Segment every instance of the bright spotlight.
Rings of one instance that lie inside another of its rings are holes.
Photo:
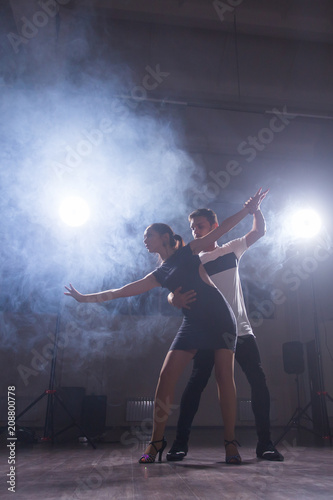
[[[322,223],[320,218],[318,214],[314,211],[310,209],[305,209],[295,213],[292,219],[293,233],[296,237],[301,238],[310,238],[316,235],[320,231]]]
[[[73,196],[65,199],[61,204],[59,211],[60,216],[64,223],[68,225],[73,227],[77,227],[82,225],[89,219],[90,213],[89,207],[87,203],[82,198]]]

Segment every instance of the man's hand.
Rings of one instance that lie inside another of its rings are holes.
[[[269,190],[269,189],[263,192],[261,187],[255,195],[248,200],[244,205],[248,210],[250,214],[254,215],[253,214],[260,209],[260,205],[266,196]]]
[[[181,293],[181,291],[182,287],[177,287],[179,288],[175,289],[174,293],[170,293],[168,296],[168,300],[170,304],[177,308],[182,309],[182,308],[186,309],[190,309],[190,304],[196,301],[196,292],[193,290],[188,291],[184,293]]]

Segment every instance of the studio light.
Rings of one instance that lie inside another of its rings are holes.
[[[295,213],[292,219],[292,227],[294,236],[298,238],[311,238],[319,233],[322,225],[320,217],[314,210],[310,209],[304,209]]]
[[[60,205],[59,212],[60,216],[64,223],[68,225],[73,227],[77,227],[82,225],[89,219],[90,213],[89,207],[86,201],[81,198],[76,196],[66,198]]]

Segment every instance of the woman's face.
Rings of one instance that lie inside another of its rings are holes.
[[[162,236],[157,232],[150,227],[148,227],[145,231],[143,240],[146,247],[150,254],[151,253],[159,253],[160,250],[163,249],[163,244],[164,240]]]

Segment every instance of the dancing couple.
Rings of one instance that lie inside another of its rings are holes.
[[[214,352],[213,360],[220,404],[224,427],[224,440],[226,451],[226,464],[241,464],[241,459],[235,438],[236,404],[236,391],[234,381],[234,362],[237,337],[237,329],[235,316],[229,304],[210,278],[198,255],[212,246],[223,235],[229,231],[248,215],[256,213],[267,192],[260,190],[246,202],[241,210],[214,227],[209,233],[195,239],[186,245],[180,236],[174,233],[168,225],[161,223],[153,223],[144,231],[144,244],[149,252],[158,254],[162,262],[158,268],[141,279],[119,288],[91,294],[81,294],[70,284],[65,294],[72,297],[79,302],[100,302],[138,295],[160,286],[166,288],[171,292],[189,293],[196,302],[192,308],[188,303],[182,310],[184,317],[179,330],[166,356],[160,373],[155,394],[152,439],[139,461],[143,464],[154,463],[157,456],[160,462],[167,443],[164,438],[164,432],[173,399],[175,386],[182,372],[199,351],[207,351]]]

